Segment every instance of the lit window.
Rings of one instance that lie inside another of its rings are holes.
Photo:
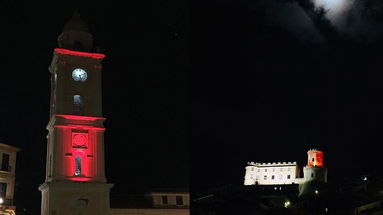
[[[183,200],[182,196],[176,196],[176,204],[179,205],[183,205]]]
[[[162,196],[162,203],[164,204],[168,204],[168,200],[167,196]]]
[[[73,107],[75,115],[76,114],[82,114],[83,110],[83,100],[81,96],[79,95],[74,95],[73,97],[74,101],[73,105],[74,105]]]
[[[81,175],[81,158],[80,156],[76,156],[75,161],[75,175],[77,176]]]

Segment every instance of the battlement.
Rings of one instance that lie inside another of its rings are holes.
[[[265,163],[267,162],[262,163],[254,162],[248,162],[248,165],[251,166],[261,167],[266,166],[286,166],[297,165],[297,162],[293,161],[295,162],[271,162]]]

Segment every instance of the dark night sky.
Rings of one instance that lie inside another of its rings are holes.
[[[49,120],[50,74],[47,69],[50,64],[53,50],[56,46],[56,40],[66,22],[77,8],[93,34],[97,44],[106,55],[103,65],[103,113],[107,119],[105,123],[106,131],[105,135],[106,173],[108,182],[115,184],[111,194],[112,207],[114,201],[127,194],[148,191],[153,188],[188,187],[189,181],[190,108],[190,52],[189,11],[183,1],[103,1],[67,1],[63,2],[47,1],[25,1],[3,0],[0,4],[1,47],[0,110],[0,142],[20,147],[22,151],[18,153],[16,198],[18,207],[27,209],[33,214],[39,214],[41,196],[37,186],[44,182],[45,172],[46,140],[47,132],[45,128]]]
[[[262,162],[297,161],[301,168],[306,162],[308,149],[318,148],[323,150],[329,180],[335,180],[340,177],[362,173],[378,173],[373,170],[381,170],[381,153],[378,149],[383,141],[383,86],[382,81],[383,3],[377,0],[365,1],[357,0],[335,20],[315,12],[313,7],[304,0],[275,0],[241,1],[227,0],[208,3],[204,1],[192,7],[200,12],[192,17],[192,44],[198,43],[199,56],[195,59],[197,51],[193,50],[192,101],[192,147],[191,192],[200,191],[211,187],[243,183],[246,162],[251,161]]]

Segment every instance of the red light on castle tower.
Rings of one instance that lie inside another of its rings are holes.
[[[313,149],[312,149],[307,152],[308,156],[308,162],[307,166],[322,167],[323,167],[323,152],[319,150]]]

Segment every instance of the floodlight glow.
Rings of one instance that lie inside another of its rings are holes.
[[[0,198],[0,204],[2,204],[4,202],[3,198]]]
[[[291,205],[290,200],[289,202],[288,200],[284,202],[284,207],[287,208]]]
[[[319,191],[317,190],[315,190],[315,194],[319,194]]]

